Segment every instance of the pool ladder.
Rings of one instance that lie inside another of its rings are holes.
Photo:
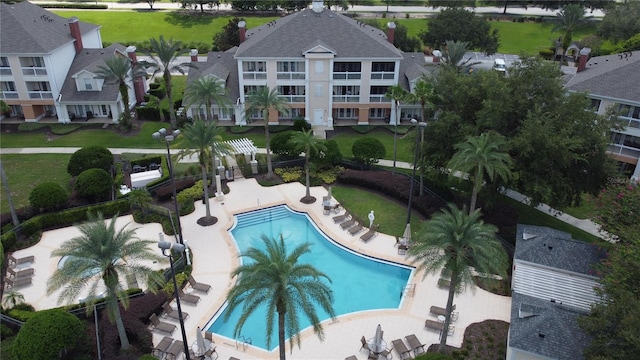
[[[249,336],[249,338],[247,338],[243,335],[239,335],[236,339],[236,343],[235,344],[237,349],[239,345],[239,342],[242,346],[244,351],[246,350],[246,346],[247,344],[251,345],[252,344],[252,340]]]

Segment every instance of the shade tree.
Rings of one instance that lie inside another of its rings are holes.
[[[475,13],[459,7],[454,8],[446,8],[434,17],[429,20],[427,29],[419,33],[420,38],[424,44],[434,48],[442,48],[447,40],[461,42],[467,42],[470,49],[481,51],[488,54],[493,54],[498,50],[499,42],[499,37],[497,29],[492,29],[490,25],[485,18],[475,16]]]

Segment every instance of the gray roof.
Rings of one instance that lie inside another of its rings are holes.
[[[211,52],[208,54],[206,62],[193,63],[198,68],[189,68],[187,83],[188,84],[202,76],[213,75],[225,81],[225,86],[227,90],[227,94],[231,102],[234,104],[239,97],[239,84],[237,68],[237,63],[233,56],[238,48],[234,47],[224,52]]]
[[[540,265],[595,277],[594,273],[593,266],[601,261],[605,256],[605,251],[596,245],[590,244],[572,239],[570,234],[560,231],[545,227],[518,224],[517,228],[516,241],[516,247],[514,255],[514,260],[521,260]]]
[[[585,70],[578,72],[566,83],[565,87],[570,91],[585,92],[597,96],[627,101],[640,104],[640,51],[636,51],[625,54],[617,54],[594,57],[588,61]]]
[[[253,29],[246,29],[246,40],[240,44],[236,56],[243,58],[293,58],[300,57],[315,44],[324,44],[328,48],[334,51],[336,58],[368,58],[401,59],[401,52],[388,42],[386,35],[383,31],[361,23],[344,15],[335,13],[328,9],[323,9],[322,13],[316,13],[310,9],[305,9]]]
[[[119,90],[117,84],[104,84],[101,91],[78,91],[75,80],[72,76],[84,70],[94,73],[99,65],[103,65],[105,60],[115,55],[117,50],[125,55],[125,47],[117,43],[102,49],[83,49],[82,52],[76,55],[63,85],[61,92],[62,96],[61,103],[69,103],[103,101],[108,101],[113,102],[117,101],[119,94]]]
[[[67,19],[57,15],[27,1],[12,4],[0,3],[0,51],[4,54],[46,54],[67,43],[75,41],[70,32]],[[79,21],[80,32],[84,34],[100,27],[99,26]]]
[[[536,354],[552,359],[565,360],[575,360],[584,359],[583,352],[590,340],[589,336],[578,326],[577,320],[582,314],[567,307],[544,300],[514,292],[512,296],[511,320],[509,332],[509,347]]]
[[[400,85],[405,90],[409,91],[410,87],[409,83],[425,74],[431,74],[439,69],[437,66],[427,66],[425,59],[424,53],[420,52],[403,52],[402,54],[403,58],[400,63],[400,72],[399,70],[400,77],[398,85]]]

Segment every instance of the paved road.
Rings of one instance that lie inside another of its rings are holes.
[[[439,12],[440,8],[421,6],[388,6],[388,12],[392,14],[399,14],[403,17],[408,13],[434,14]],[[552,10],[547,10],[535,7],[521,8],[507,8],[507,14],[518,15],[541,16],[555,16],[558,11]],[[149,10],[150,8],[146,2],[134,3],[100,2],[100,4],[106,4],[109,9],[118,10],[127,10],[131,9],[142,10]],[[350,6],[347,13],[383,13],[387,11],[387,6],[365,6],[358,5],[354,6]],[[180,9],[180,3],[162,2],[158,2],[153,5],[154,10],[175,10]],[[493,13],[502,14],[504,8],[500,7],[479,7],[474,9],[476,13],[486,14],[487,13]],[[599,18],[604,17],[604,12],[597,10],[586,15]],[[228,11],[232,9],[227,3],[219,6],[219,11]],[[31,1],[34,3],[50,3],[50,1],[41,1]]]
[[[605,241],[608,236],[601,233],[599,225],[589,220],[581,220],[552,208],[544,204],[539,204],[536,209],[549,215],[553,216],[562,221],[585,231],[586,232],[598,237],[605,237]],[[80,149],[76,147],[41,147],[37,148],[4,148],[0,149],[0,155],[11,154],[31,154],[52,153],[71,154]],[[121,148],[111,148],[109,149],[113,154],[132,153],[145,153],[164,154],[166,149],[143,149]],[[528,204],[529,200],[526,196],[513,190],[506,190],[504,194],[522,203]],[[411,169],[413,164],[396,161],[397,168]],[[393,166],[393,160],[380,160],[378,164],[389,168]],[[184,162],[198,162],[197,157],[192,157],[181,160]],[[176,154],[181,150],[177,149],[171,149],[171,154]],[[258,152],[265,153],[265,149],[258,149]]]

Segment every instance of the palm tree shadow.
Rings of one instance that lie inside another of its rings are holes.
[[[213,17],[206,14],[202,15],[198,13],[191,12],[187,13],[177,12],[168,12],[165,17],[165,21],[170,24],[179,26],[185,28],[189,28],[193,26],[202,25],[207,25],[212,23]]]

